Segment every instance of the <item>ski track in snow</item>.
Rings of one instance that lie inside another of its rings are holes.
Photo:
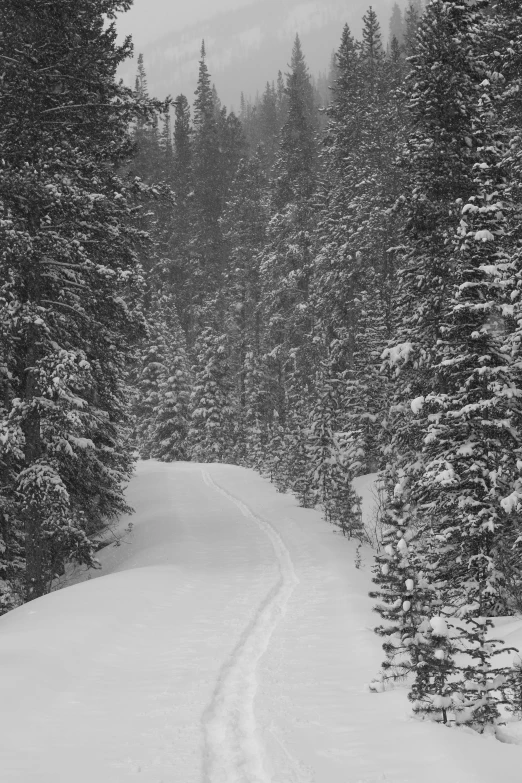
[[[214,482],[207,470],[202,470],[204,483],[236,505],[244,516],[254,522],[267,536],[272,544],[279,568],[279,579],[258,608],[252,620],[222,668],[211,702],[203,715],[203,728],[205,744],[204,771],[204,783],[272,783],[273,778],[266,770],[263,762],[264,750],[257,726],[254,708],[257,686],[257,668],[261,658],[268,648],[272,634],[285,611],[291,595],[298,581],[290,554],[282,539],[270,523],[253,513],[248,506]],[[301,783],[300,767],[296,761],[292,778],[295,783]]]

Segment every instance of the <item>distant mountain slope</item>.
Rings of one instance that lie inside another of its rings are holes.
[[[158,97],[183,93],[191,100],[196,84],[201,41],[205,38],[208,65],[222,101],[229,107],[238,106],[241,92],[253,96],[264,88],[265,82],[276,78],[278,70],[286,70],[295,33],[300,33],[304,51],[312,73],[316,74],[327,69],[332,51],[338,47],[343,24],[347,22],[356,36],[360,34],[362,17],[370,4],[369,0],[262,0],[255,4],[227,13],[177,32],[170,33],[143,48],[150,92]],[[384,42],[387,38],[389,19],[394,0],[374,0],[373,7],[379,12]],[[136,59],[126,64],[120,73],[127,83],[132,84],[136,69]]]

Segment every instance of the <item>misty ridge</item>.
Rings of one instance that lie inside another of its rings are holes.
[[[241,93],[247,98],[253,98],[264,89],[266,82],[274,80],[279,70],[286,73],[294,37],[299,34],[311,73],[316,77],[328,71],[333,51],[337,50],[341,27],[347,22],[356,37],[360,35],[363,15],[371,4],[378,15],[384,40],[387,39],[389,22],[395,0],[318,0],[262,0],[249,6],[219,14],[212,18],[166,34],[159,39],[140,48],[144,56],[150,93],[160,98],[183,93],[191,100],[197,77],[202,38],[205,40],[208,66],[221,100],[232,110],[239,107]],[[137,50],[134,59],[126,61],[119,73],[129,87],[135,82]],[[399,1],[398,5],[405,11],[406,3]]]

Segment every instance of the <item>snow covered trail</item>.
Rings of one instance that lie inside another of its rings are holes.
[[[136,511],[132,533],[100,553],[102,569],[90,575],[77,573],[74,585],[37,600],[0,618],[0,783],[167,783],[422,783],[521,783],[522,748],[482,738],[473,733],[412,721],[403,688],[376,696],[364,687],[377,671],[382,656],[372,628],[375,620],[367,594],[370,582],[369,553],[363,552],[362,569],[355,569],[355,545],[336,535],[315,511],[300,509],[292,497],[280,494],[252,471],[225,465],[141,463],[127,494]],[[514,619],[507,628],[510,644],[519,640],[522,622]]]
[[[203,477],[206,484],[214,489],[240,509],[244,517],[254,522],[267,536],[272,544],[279,569],[280,577],[256,612],[229,659],[225,663],[210,705],[204,717],[206,746],[205,769],[205,781],[212,783],[272,783],[264,768],[262,744],[259,739],[254,708],[254,702],[257,689],[257,668],[262,655],[266,652],[273,632],[288,603],[291,593],[298,582],[289,551],[272,525],[254,514],[247,505],[216,484],[207,471],[203,469]]]

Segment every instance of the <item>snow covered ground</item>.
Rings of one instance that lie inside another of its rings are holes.
[[[75,585],[46,596],[0,618],[0,780],[4,783],[117,783],[135,780],[151,783],[463,783],[521,783],[522,747],[480,737],[473,732],[414,721],[410,716],[404,688],[372,695],[365,686],[378,671],[382,653],[372,629],[375,619],[368,596],[371,555],[363,551],[362,569],[355,569],[355,545],[334,532],[315,511],[300,509],[290,496],[278,494],[270,484],[250,471],[232,466],[142,463],[129,489],[129,499],[136,509],[132,532],[99,554],[104,567],[89,579],[80,574]],[[511,643],[522,642],[521,622],[512,618],[503,628]]]

